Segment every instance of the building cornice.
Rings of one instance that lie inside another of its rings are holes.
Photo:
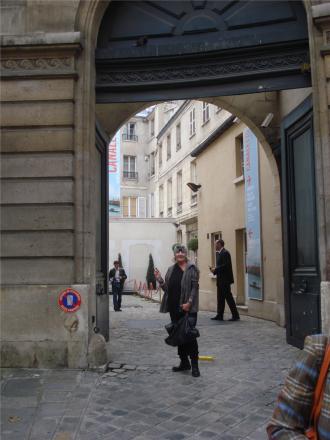
[[[156,137],[157,139],[157,141],[159,141],[166,131],[173,123],[178,117],[178,116],[182,114],[185,109],[187,108],[191,101],[192,100],[186,100],[173,115],[168,121],[162,128]]]
[[[229,117],[216,129],[203,141],[192,151],[190,155],[193,157],[197,157],[199,155],[215,140],[220,136],[233,125],[236,118],[236,116],[232,115]]]

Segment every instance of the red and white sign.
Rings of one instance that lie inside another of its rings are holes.
[[[80,308],[81,304],[81,297],[78,291],[77,291],[73,289],[69,288],[64,290],[60,293],[58,300],[58,303],[61,309],[65,312],[71,312],[71,313],[76,311]]]

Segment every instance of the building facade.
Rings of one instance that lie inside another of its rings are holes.
[[[122,3],[102,0],[49,2],[45,1],[12,0],[1,2],[2,81],[6,84],[1,89],[2,115],[2,193],[1,318],[2,362],[4,366],[44,367],[57,366],[86,367],[88,363],[88,347],[93,337],[99,293],[106,291],[108,244],[106,218],[107,209],[103,188],[107,139],[97,131],[97,120],[109,138],[134,114],[156,102],[177,99],[199,98],[226,109],[254,131],[266,153],[273,171],[277,160],[281,163],[281,174],[276,184],[282,186],[283,199],[276,199],[273,208],[277,216],[282,211],[283,236],[285,313],[288,341],[300,346],[306,333],[328,332],[330,327],[330,238],[329,105],[330,5],[328,1],[311,0],[292,2],[233,2],[226,8],[209,11],[211,2],[200,3],[191,9],[190,2],[164,2],[162,9],[153,2],[139,2],[139,9],[153,8],[153,14],[144,13],[142,20],[136,20],[136,2],[129,2],[119,12]],[[66,314],[58,307],[58,297],[67,287],[79,290],[82,300],[80,309],[72,315]],[[100,288],[97,276],[99,265],[102,269],[104,288]],[[313,93],[308,99],[299,92],[307,88]],[[212,24],[205,19],[211,14],[217,18]],[[308,210],[294,200],[307,202]]]

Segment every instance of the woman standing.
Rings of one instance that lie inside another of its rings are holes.
[[[175,323],[187,312],[189,316],[190,325],[195,326],[197,322],[197,318],[199,294],[199,273],[197,267],[187,259],[187,249],[182,245],[174,247],[175,264],[169,267],[164,280],[157,268],[155,271],[156,278],[164,291],[164,294],[160,308],[161,313],[170,313],[171,321]],[[200,372],[198,366],[198,344],[196,338],[194,341],[178,346],[178,354],[180,358],[180,365],[171,369],[175,372],[184,371],[192,369],[192,377],[200,377]],[[190,365],[189,358],[192,360]]]

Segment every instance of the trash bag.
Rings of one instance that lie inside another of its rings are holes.
[[[189,314],[186,313],[183,317],[178,320],[177,322],[168,324],[165,327],[169,335],[165,340],[166,344],[173,346],[177,346],[185,344],[191,342],[200,336],[198,329],[192,325],[189,319]]]

